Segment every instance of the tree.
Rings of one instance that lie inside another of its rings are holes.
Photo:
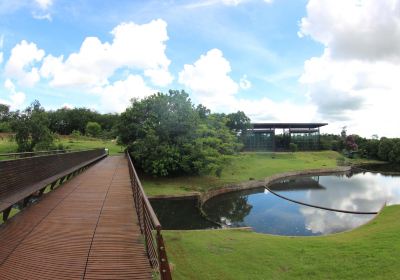
[[[0,122],[8,121],[9,119],[10,113],[9,106],[4,104],[0,104]]]
[[[53,136],[49,129],[49,120],[47,115],[45,111],[41,106],[39,101],[35,100],[29,107],[25,109],[22,113],[18,114],[12,122],[12,128],[16,133],[15,137],[18,147],[18,152],[26,152],[36,150],[45,150],[50,149],[54,147],[53,140]]]
[[[128,146],[136,165],[146,172],[155,176],[164,176],[184,173],[193,174],[208,173],[214,171],[220,174],[226,155],[233,153],[238,145],[235,135],[226,126],[227,118],[212,114],[203,106],[194,107],[187,93],[183,91],[170,90],[168,94],[158,93],[141,100],[133,100],[131,106],[120,116],[120,122],[117,127],[120,142]]]
[[[382,137],[380,141],[378,153],[379,159],[383,160],[384,161],[389,161],[389,155],[392,150],[394,145],[393,140],[385,137]]]
[[[10,123],[11,114],[9,108],[9,106],[4,104],[0,104],[0,132],[8,132],[11,130]]]
[[[227,126],[236,133],[238,134],[242,134],[248,129],[251,127],[250,120],[251,119],[247,117],[243,111],[237,111],[239,112],[227,114],[227,120],[228,118],[227,125]]]
[[[102,130],[100,124],[99,124],[96,122],[88,122],[85,130],[87,135],[93,137],[97,137],[101,134]]]
[[[353,135],[348,135],[345,140],[345,149],[348,151],[356,151],[358,148],[358,146],[355,141],[355,136]]]

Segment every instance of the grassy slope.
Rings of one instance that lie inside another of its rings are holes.
[[[241,230],[168,231],[164,231],[170,261],[174,264],[173,279],[339,279],[398,279],[400,274],[400,267],[398,263],[400,256],[400,206],[391,206],[385,208],[381,214],[373,221],[361,227],[349,232],[320,237],[287,237],[262,234]]]
[[[250,180],[250,178],[257,179],[261,179],[271,175],[288,171],[322,168],[331,168],[336,166],[336,159],[341,156],[337,152],[331,151],[322,151],[320,152],[307,152],[285,153],[243,153],[233,158],[232,163],[224,168],[221,178],[214,176],[191,176],[168,178],[152,178],[141,174],[140,176],[146,192],[149,195],[178,194],[183,194],[198,191],[202,192],[209,189],[221,187],[228,184],[236,183]]]
[[[82,149],[99,148],[104,147],[109,149],[110,155],[115,155],[123,152],[123,148],[117,145],[113,142],[109,140],[104,141],[100,139],[89,138],[85,137],[81,137],[78,139],[66,136],[64,136],[54,142],[57,146],[60,143],[64,145],[68,149]],[[0,138],[0,153],[5,153],[16,152],[17,146],[15,142],[9,140],[9,137],[3,137],[3,139]]]

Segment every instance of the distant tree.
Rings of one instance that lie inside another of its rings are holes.
[[[382,137],[380,140],[378,154],[379,159],[383,160],[384,161],[389,161],[389,155],[392,150],[393,150],[394,144],[393,140],[385,137]]]
[[[8,132],[11,130],[10,121],[11,116],[9,108],[9,106],[4,104],[0,104],[0,132]]]
[[[15,138],[17,143],[19,152],[24,152],[36,150],[45,150],[50,149],[54,147],[53,140],[53,136],[49,129],[49,120],[47,115],[44,109],[40,105],[39,101],[36,100],[13,120],[11,125],[14,132],[16,132]]]
[[[76,108],[72,109],[66,108],[62,108],[55,111],[49,111],[50,127],[51,131],[56,132],[63,135],[67,135],[71,134],[75,130],[80,131],[81,134],[84,134],[86,130],[86,126],[88,122],[97,122],[101,126],[103,130],[108,131],[112,131],[115,127],[117,123],[119,118],[119,114],[101,114],[95,111],[85,108]]]
[[[101,134],[102,130],[100,124],[99,124],[96,122],[88,122],[86,126],[85,132],[86,130],[86,135],[93,137],[97,137]]]
[[[231,113],[227,115],[228,123],[227,121],[227,126],[237,134],[241,134],[245,131],[250,128],[251,124],[250,123],[250,118],[247,117],[243,111],[239,111],[235,113]]]
[[[354,135],[349,135],[346,137],[345,144],[345,149],[348,151],[356,151],[358,149],[358,145],[356,144],[355,137]]]
[[[4,104],[0,104],[0,122],[8,121],[9,119],[10,114],[10,110],[9,106]]]

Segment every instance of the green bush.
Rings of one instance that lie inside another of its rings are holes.
[[[101,134],[102,130],[100,124],[99,124],[96,122],[88,122],[86,126],[86,131],[85,129],[86,135],[87,135],[91,137],[97,137]]]
[[[291,152],[295,152],[298,151],[298,145],[294,143],[290,143],[289,146],[289,148]]]

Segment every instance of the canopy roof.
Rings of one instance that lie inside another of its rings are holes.
[[[251,124],[253,129],[313,129],[321,127],[327,125],[327,123],[253,123]]]

